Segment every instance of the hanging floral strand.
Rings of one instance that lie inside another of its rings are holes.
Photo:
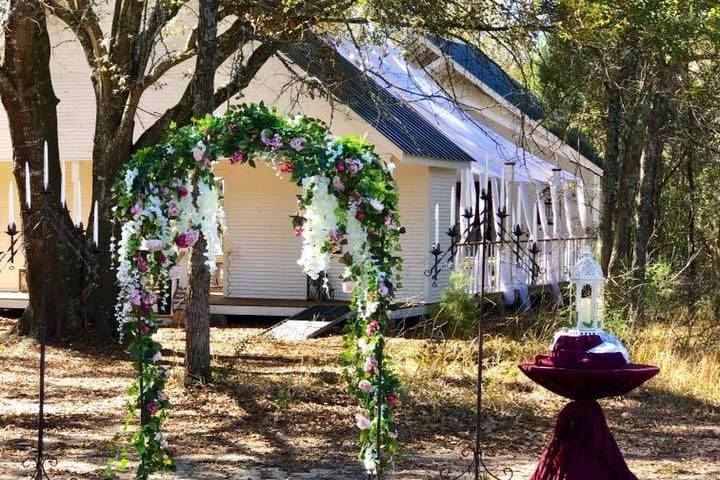
[[[352,294],[351,305],[355,314],[345,339],[346,372],[350,390],[361,402],[355,420],[360,432],[359,457],[369,473],[376,474],[397,455],[397,431],[393,415],[398,402],[398,383],[383,352],[387,313],[398,285],[397,273],[400,269],[399,245],[398,190],[392,175],[394,164],[385,164],[365,141],[354,137],[333,138],[324,122],[300,116],[289,118],[262,104],[232,107],[221,117],[208,116],[182,128],[172,127],[165,143],[136,152],[125,166],[113,188],[117,204],[113,214],[121,235],[114,247],[120,293],[116,310],[121,335],[130,338],[129,352],[138,372],[130,393],[132,397],[128,426],[140,419],[140,427],[133,435],[131,444],[141,460],[135,478],[146,479],[152,472],[174,469],[173,453],[161,430],[172,405],[163,390],[170,371],[162,365],[161,346],[153,337],[158,328],[157,309],[169,303],[166,293],[171,282],[179,277],[182,268],[177,264],[179,251],[193,246],[201,231],[208,242],[207,256],[209,268],[214,269],[216,256],[221,252],[220,235],[225,223],[222,203],[212,169],[218,158],[228,158],[231,164],[254,165],[260,158],[301,187],[297,212],[292,218],[292,231],[304,241],[298,262],[312,279],[316,279],[329,268],[332,256],[341,251],[340,261],[344,264],[343,291]],[[192,179],[197,178],[197,200],[193,202]]]

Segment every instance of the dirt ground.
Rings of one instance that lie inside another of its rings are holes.
[[[165,347],[163,360],[176,368],[168,392],[176,407],[167,425],[170,443],[176,446],[178,472],[157,478],[200,479],[364,479],[355,457],[357,431],[352,420],[355,411],[352,400],[345,394],[340,361],[341,337],[337,335],[298,343],[283,343],[256,336],[260,329],[230,328],[212,330],[215,383],[187,391],[181,385],[184,338],[181,329],[163,329],[158,337]],[[104,479],[107,459],[122,439],[126,408],[126,393],[131,381],[132,368],[120,347],[97,347],[79,341],[72,345],[48,347],[47,394],[47,452],[58,460],[57,466],[47,465],[51,479]],[[642,479],[692,480],[720,479],[720,408],[690,399],[677,399],[651,382],[627,398],[603,401],[608,421],[632,470]],[[470,400],[458,401],[448,393],[448,401],[429,401],[429,397],[443,398],[444,392],[431,392],[437,382],[424,384],[408,376],[413,370],[405,356],[399,355],[398,366],[404,381],[413,386],[404,394],[399,418],[404,456],[388,478],[407,479],[439,479],[446,468],[462,471],[461,449],[471,441],[473,433],[473,409]],[[509,380],[488,385],[488,410],[482,429],[488,465],[496,472],[506,465],[514,470],[514,479],[528,480],[563,401],[519,376],[508,376]],[[22,460],[34,453],[36,438],[38,347],[28,339],[0,344],[0,480],[29,478],[31,470],[22,467]],[[393,339],[392,351],[415,348],[423,341]],[[10,320],[0,320],[0,336],[10,327]],[[449,390],[456,380],[446,379]],[[131,471],[120,478],[132,478]]]

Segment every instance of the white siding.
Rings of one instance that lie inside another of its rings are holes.
[[[429,236],[426,247],[427,269],[432,265],[433,257],[428,253],[434,240],[435,220],[435,206],[439,205],[439,242],[443,253],[450,245],[450,237],[446,234],[450,220],[450,213],[449,208],[451,187],[457,182],[458,171],[453,169],[430,167],[429,172],[429,202],[428,206],[429,212],[426,225]],[[426,302],[431,303],[439,301],[441,292],[448,284],[449,270],[445,265],[437,278],[437,287],[433,287],[431,278],[426,279]]]
[[[261,163],[254,169],[247,166],[230,167],[226,161],[218,167],[218,175],[222,175],[225,181],[225,205],[227,220],[227,229],[224,239],[226,269],[225,278],[225,295],[229,297],[301,299],[306,298],[306,281],[302,269],[297,263],[301,249],[301,241],[293,235],[289,216],[296,211],[296,199],[299,189],[286,178],[276,177],[271,168]]]

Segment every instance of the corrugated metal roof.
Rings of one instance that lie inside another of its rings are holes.
[[[432,41],[441,51],[503,98],[534,120],[541,120],[544,116],[543,106],[540,99],[521,85],[483,52],[472,46],[461,42],[445,39],[433,39]]]
[[[433,38],[429,40],[447,56],[527,116],[543,124],[549,130],[560,138],[564,137],[567,144],[597,165],[602,166],[602,160],[597,151],[584,134],[576,128],[565,129],[557,125],[564,125],[562,121],[547,117],[542,101],[508,74],[494,61],[483,52],[475,47],[462,42],[446,39]]]
[[[345,104],[407,154],[438,159],[456,161],[474,161],[469,155],[404,101],[394,96],[366,74],[358,67],[338,53],[334,47],[315,36],[310,36],[303,42],[290,45],[284,51],[288,58],[311,75],[318,78],[340,102]]]

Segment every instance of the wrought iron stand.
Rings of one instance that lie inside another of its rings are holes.
[[[434,258],[432,265],[424,274],[433,279],[433,286],[437,286],[437,277],[442,268],[442,260],[448,255],[448,266],[452,268],[456,251],[464,245],[470,246],[470,242],[462,243],[464,239],[468,239],[472,233],[479,232],[480,242],[475,242],[474,246],[481,248],[481,282],[479,300],[478,325],[478,343],[475,414],[475,433],[473,445],[465,448],[462,452],[463,457],[472,454],[472,459],[466,467],[459,472],[452,473],[452,468],[446,469],[440,472],[440,478],[444,480],[458,480],[467,476],[477,480],[493,479],[500,480],[486,465],[483,458],[482,436],[481,432],[482,412],[482,384],[483,372],[485,309],[488,250],[493,243],[490,239],[491,231],[491,220],[490,215],[491,197],[490,188],[483,188],[480,193],[481,204],[483,208],[478,218],[470,211],[464,212],[463,216],[467,221],[468,227],[463,233],[458,223],[450,227],[448,234],[451,238],[451,245],[444,254],[439,245],[434,245],[430,252]],[[500,244],[509,242],[505,238],[505,230],[504,225],[507,214],[503,208],[496,213],[497,233],[500,238]],[[502,474],[505,480],[511,479],[513,475],[513,470],[507,467],[502,469]],[[519,260],[521,254],[521,248],[517,242],[516,254]]]
[[[44,188],[42,192],[42,206],[35,214],[31,212],[28,205],[24,207],[26,222],[20,232],[14,222],[10,223],[6,232],[10,238],[10,246],[0,259],[4,261],[0,271],[9,265],[13,269],[16,256],[21,248],[27,247],[31,235],[39,229],[43,240],[40,255],[47,257],[47,240],[50,235],[55,235],[56,242],[63,242],[75,255],[84,267],[90,267],[83,271],[89,276],[95,275],[94,264],[89,262],[97,251],[97,246],[93,245],[90,249],[89,255],[85,255],[82,246],[74,246],[68,229],[63,223],[63,217],[59,216],[55,206],[50,202],[51,192],[48,188]],[[37,432],[37,449],[35,455],[25,459],[22,464],[24,468],[33,469],[30,480],[50,480],[46,470],[46,465],[57,466],[57,459],[45,453],[45,386],[46,364],[47,308],[47,300],[50,278],[49,273],[46,269],[42,274],[40,297],[40,306],[38,328],[38,339],[40,346],[39,371],[39,390]],[[63,204],[59,210],[64,213],[68,212]],[[17,235],[21,234],[22,238],[18,240]],[[86,288],[92,286],[88,284]]]

